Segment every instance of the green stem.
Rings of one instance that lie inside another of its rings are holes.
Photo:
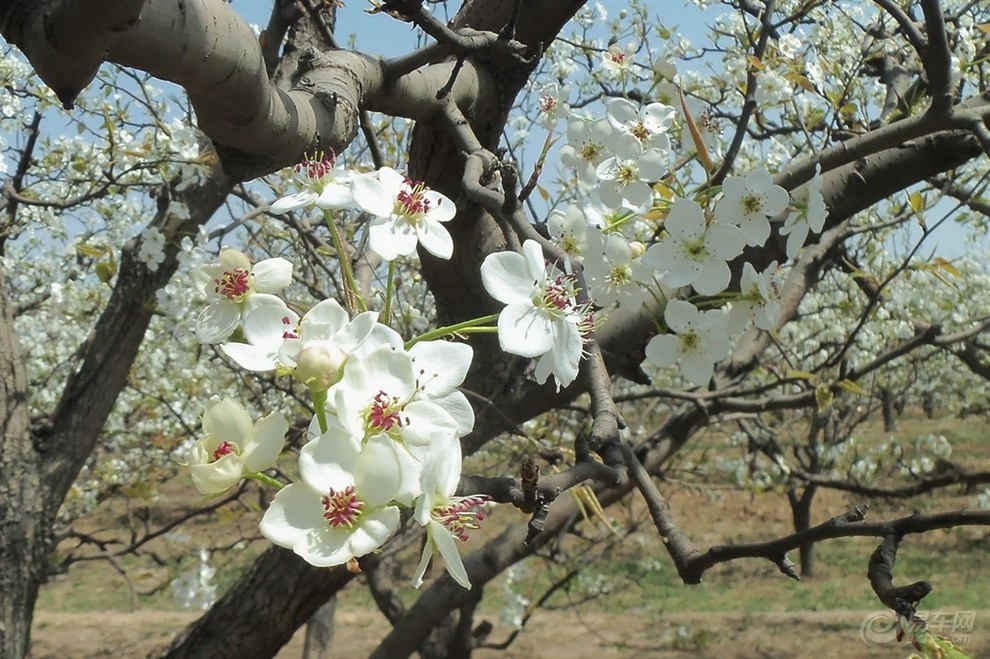
[[[310,393],[314,404],[316,416],[320,427],[321,433],[326,433],[328,429],[328,424],[326,414],[327,389],[310,389]]]
[[[280,490],[285,486],[282,483],[262,473],[255,473],[247,475],[247,477],[269,486],[273,487]]]
[[[490,315],[435,329],[427,332],[406,342],[404,347],[407,350],[420,341],[437,339],[450,335],[473,333],[493,332],[497,332],[497,328],[493,326],[484,326],[488,323],[494,322],[498,318],[499,314],[492,314]]]
[[[394,285],[395,261],[393,260],[388,262],[388,267],[386,293],[383,315],[383,319],[380,320],[384,325],[389,326],[391,321],[391,309]]]
[[[345,299],[349,312],[353,314],[355,306],[363,312],[368,310],[365,302],[358,289],[350,263],[349,253],[344,247],[339,233],[331,213],[325,210],[325,217],[338,258],[345,285]]]

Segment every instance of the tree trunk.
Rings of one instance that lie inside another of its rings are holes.
[[[31,621],[39,587],[44,577],[44,566],[49,540],[50,518],[43,484],[44,444],[39,440],[38,451],[33,444],[29,416],[27,380],[22,355],[13,326],[12,303],[8,296],[9,289],[4,270],[0,260],[0,659],[20,659],[28,655]]]
[[[816,485],[808,485],[799,496],[796,489],[788,490],[788,500],[791,506],[794,529],[797,532],[808,530],[811,526],[811,512],[813,499],[817,489]],[[810,543],[799,547],[800,574],[803,578],[812,577],[814,569],[814,544]]]
[[[334,632],[337,598],[335,594],[323,605],[319,608],[306,625],[305,640],[303,652],[303,659],[330,659]]]
[[[175,239],[166,246],[166,259],[156,272],[151,272],[135,257],[136,247],[132,242],[121,254],[120,273],[114,284],[114,291],[88,339],[78,350],[79,362],[65,381],[59,402],[43,424],[31,429],[29,418],[29,392],[21,354],[12,325],[12,308],[5,279],[0,279],[0,421],[2,433],[0,447],[0,659],[21,659],[27,654],[31,620],[40,585],[44,580],[53,519],[67,492],[99,440],[103,428],[121,390],[127,385],[128,377],[154,310],[147,302],[168,282],[177,267],[178,244],[182,236],[193,234],[225,200],[233,185],[218,169],[200,185],[180,193],[173,188],[171,198],[186,202],[191,218],[171,230]],[[160,204],[154,223],[160,227],[175,219],[168,215],[167,204]]]
[[[234,659],[270,659],[292,638],[295,631],[310,619],[335,594],[356,576],[343,566],[332,568],[317,568],[306,563],[292,552],[274,546],[261,555],[255,562],[210,610],[173,640],[169,647],[150,656],[171,659],[229,658]]]
[[[935,403],[934,394],[931,392],[925,392],[922,399],[922,408],[926,418],[929,419],[933,419],[935,415]]]
[[[881,390],[882,413],[884,424],[884,432],[894,432],[896,429],[895,407],[894,402],[894,396],[890,389],[885,388]]]

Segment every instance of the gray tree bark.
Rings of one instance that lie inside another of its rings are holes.
[[[182,221],[167,215],[167,201],[161,200],[154,223],[172,240],[166,250],[166,259],[154,273],[135,257],[136,247],[132,242],[123,250],[113,294],[89,337],[79,349],[77,365],[65,382],[62,395],[54,410],[32,429],[28,422],[28,395],[22,355],[12,323],[12,314],[7,285],[0,286],[0,415],[4,430],[0,447],[0,658],[21,659],[29,649],[30,626],[39,586],[45,578],[44,568],[51,545],[50,533],[58,508],[95,445],[120,391],[126,386],[128,375],[153,314],[155,291],[166,284],[177,267],[178,244],[184,235],[195,235],[196,228],[210,217],[228,196],[233,183],[216,170],[206,183],[181,194],[172,189],[172,198],[183,199],[190,212],[190,220]]]

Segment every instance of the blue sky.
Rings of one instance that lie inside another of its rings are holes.
[[[372,5],[366,0],[345,0],[345,6],[338,10],[337,36],[342,45],[349,45],[353,42],[355,48],[364,52],[390,57],[405,53],[416,46],[416,34],[410,25],[382,13],[373,15],[366,12]],[[682,0],[647,0],[643,4],[653,11],[662,12],[667,25],[678,25],[681,33],[697,45],[705,41],[709,33],[709,27],[719,10],[718,4],[704,12]],[[928,239],[924,254],[934,249],[936,254],[951,258],[967,253],[986,256],[987,267],[990,267],[990,236],[985,235],[975,243],[967,242],[965,232],[956,223],[946,222]],[[251,24],[266,25],[272,4],[270,0],[233,0],[233,5]],[[627,4],[624,0],[605,0],[600,2],[612,17]],[[445,4],[432,5],[434,14],[446,20]],[[943,203],[931,212],[930,218],[937,219],[948,208]],[[903,245],[892,245],[888,247],[897,254],[904,251]],[[459,7],[459,3],[450,3],[451,13]],[[917,238],[918,232],[912,228],[912,237]]]

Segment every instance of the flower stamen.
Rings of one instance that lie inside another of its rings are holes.
[[[350,485],[340,492],[331,487],[328,494],[322,497],[321,502],[325,510],[323,517],[328,521],[331,527],[335,528],[343,526],[351,529],[360,517],[363,502],[357,498],[354,485]]]
[[[370,427],[381,431],[388,432],[396,428],[400,428],[404,425],[404,421],[401,417],[400,413],[404,406],[400,405],[398,397],[389,397],[384,391],[380,391],[374,398],[371,408],[368,415],[368,423]]]
[[[215,286],[215,293],[219,296],[235,302],[240,302],[250,291],[250,273],[246,270],[242,268],[234,268],[236,269],[224,271],[220,277],[214,280]]]
[[[480,528],[478,522],[483,521],[486,515],[483,510],[476,509],[490,499],[487,495],[476,495],[468,497],[453,499],[450,505],[444,508],[434,509],[433,518],[447,529],[455,539],[466,542],[469,538],[468,531]]]

